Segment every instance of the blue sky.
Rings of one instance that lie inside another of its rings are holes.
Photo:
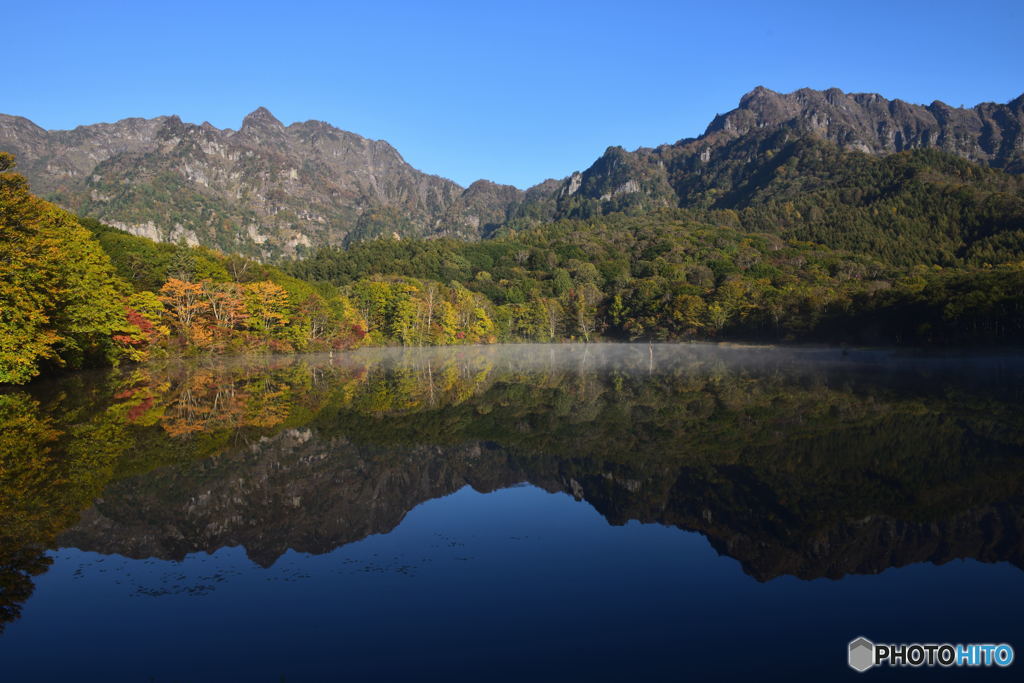
[[[316,118],[368,137],[387,139],[416,167],[466,184],[482,177],[523,187],[588,166],[608,145],[650,146],[700,134],[715,114],[734,108],[741,95],[758,85],[787,92],[803,86],[872,92],[923,104],[938,99],[954,106],[1009,100],[1024,92],[1024,2],[826,2],[650,2],[643,0],[574,2],[275,2],[76,2],[4,3],[5,63],[0,112],[25,116],[48,128],[176,113],[187,121],[237,128],[245,113],[264,105],[285,123]]]

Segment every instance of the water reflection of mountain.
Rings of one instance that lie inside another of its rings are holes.
[[[1024,427],[1022,365],[1017,359],[924,359],[877,354],[694,347],[531,347],[360,352],[335,358],[274,359],[140,368],[98,375],[80,374],[21,393],[0,394],[0,582],[8,620],[31,591],[31,575],[46,569],[42,551],[57,544],[134,557],[179,558],[190,552],[241,544],[255,561],[267,566],[289,548],[316,554],[395,527],[413,506],[470,485],[484,492],[522,482],[585,499],[614,525],[633,519],[698,531],[760,581],[787,573],[804,578],[874,572],[914,562],[942,562],[961,557],[1023,565]]]
[[[288,549],[320,554],[371,535],[390,532],[414,506],[469,485],[483,493],[526,481],[551,492],[562,491],[591,504],[614,525],[632,520],[669,525],[705,534],[717,551],[740,561],[745,571],[761,581],[787,573],[803,578],[840,577],[848,573],[875,573],[891,567],[926,561],[940,563],[959,557],[989,562],[1007,560],[1024,567],[1024,502],[1019,495],[923,519],[897,517],[884,511],[855,518],[842,508],[816,509],[811,520],[796,513],[814,503],[801,489],[814,483],[795,481],[786,489],[768,484],[751,468],[733,465],[704,468],[662,466],[649,470],[588,460],[517,456],[515,451],[484,442],[455,447],[420,447],[398,450],[360,446],[342,440],[322,441],[307,430],[291,430],[239,454],[181,469],[166,469],[113,485],[99,502],[83,514],[81,522],[58,537],[59,544],[135,558],[181,559],[190,552],[212,552],[224,546],[244,546],[252,560],[267,567]],[[1018,485],[1024,482],[1024,462],[1011,473]]]

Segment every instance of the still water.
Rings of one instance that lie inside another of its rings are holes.
[[[80,373],[0,395],[0,681],[536,681],[976,679],[1017,680],[1022,661],[1006,669],[850,670],[846,643],[861,634],[876,642],[1008,642],[1024,653],[1024,358],[1017,356],[924,357],[888,352],[747,348],[691,344],[471,347],[155,364],[102,373]]]

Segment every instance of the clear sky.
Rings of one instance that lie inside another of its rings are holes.
[[[1024,0],[989,0],[975,3],[901,0],[845,2],[648,1],[450,2],[374,0],[322,2],[103,2],[11,2],[0,11],[5,59],[0,112],[25,116],[50,129],[135,116],[180,115],[185,121],[237,128],[247,112],[264,105],[285,123],[316,118],[365,136],[389,140],[413,166],[467,184],[482,177],[523,187],[586,167],[610,145],[650,146],[700,134],[715,114],[734,108],[742,95],[757,85],[788,92],[803,86],[874,92],[920,104],[939,99],[954,106],[1009,100],[1024,92]]]

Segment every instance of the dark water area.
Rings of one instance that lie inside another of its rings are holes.
[[[344,354],[164,363],[68,376],[0,395],[0,681],[320,681],[973,680],[1018,680],[1020,667],[875,669],[859,675],[847,665],[847,644],[860,635],[877,642],[1006,643],[1024,649],[1024,355],[924,355],[879,351],[688,345],[558,345],[364,350]]]

